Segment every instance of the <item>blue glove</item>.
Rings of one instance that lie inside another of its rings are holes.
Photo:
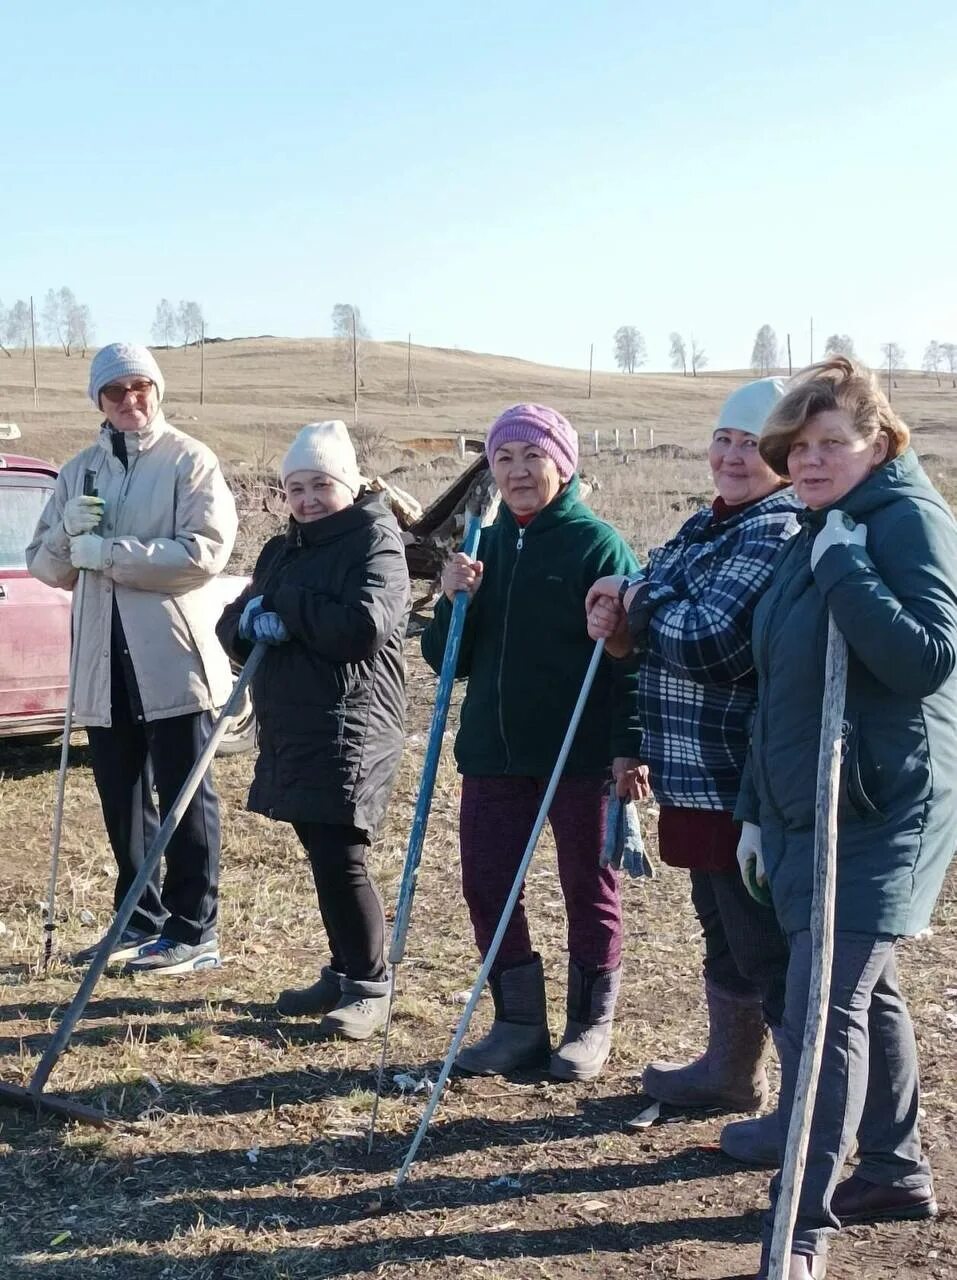
[[[253,637],[256,642],[277,645],[289,640],[289,633],[281,618],[277,613],[260,611],[254,618],[252,624]]]
[[[262,603],[263,597],[260,595],[249,599],[241,615],[238,630],[238,634],[241,639],[250,641],[254,640],[253,629],[253,624],[255,620],[263,611]]]
[[[614,783],[612,785],[607,808],[604,845],[600,858],[600,866],[626,870],[632,878],[645,877],[655,879],[656,871],[645,850],[637,809],[630,797],[623,800],[617,796]]]

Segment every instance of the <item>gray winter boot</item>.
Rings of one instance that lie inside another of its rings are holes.
[[[776,1108],[764,1115],[729,1123],[723,1127],[720,1137],[720,1146],[723,1153],[736,1160],[761,1168],[776,1169],[780,1167],[778,1118]],[[771,1033],[778,1059],[782,1061],[783,1039],[772,1026]]]
[[[340,1038],[359,1041],[367,1039],[384,1026],[388,1009],[389,981],[353,980],[343,976],[341,980],[341,996],[335,1007],[325,1015],[318,1027],[319,1035],[326,1038]]]
[[[531,961],[503,971],[489,980],[495,1009],[495,1019],[488,1033],[474,1044],[459,1051],[455,1064],[456,1071],[471,1075],[495,1075],[544,1066],[551,1048],[547,1017],[543,968],[540,956],[536,955]]]
[[[318,981],[304,989],[286,989],[281,991],[276,1002],[276,1009],[282,1016],[321,1016],[333,1009],[341,998],[341,982],[343,975],[328,966],[324,966]]]
[[[557,1079],[567,1081],[591,1080],[599,1075],[610,1053],[614,1013],[621,980],[621,967],[611,972],[597,972],[587,969],[570,958],[568,966],[567,1019],[561,1042],[551,1057],[550,1074]]]
[[[760,1001],[756,998],[734,995],[707,982],[706,989],[709,1018],[709,1037],[707,1049],[699,1059],[686,1066],[656,1061],[645,1069],[642,1083],[644,1091],[657,1100],[674,1106],[715,1107],[738,1111],[756,1111],[767,1102],[768,1084],[765,1066],[769,1039]]]

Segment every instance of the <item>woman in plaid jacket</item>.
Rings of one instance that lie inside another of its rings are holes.
[[[757,699],[750,639],[753,608],[768,584],[778,552],[798,530],[793,493],[760,457],[757,438],[767,414],[783,395],[783,382],[767,377],[737,389],[722,407],[708,451],[717,494],[713,504],[692,516],[668,543],[652,551],[643,578],[603,578],[594,584],[587,599],[589,633],[618,658],[639,658],[639,715],[643,730],[642,751],[660,807],[658,834],[662,861],[690,871],[692,899],[705,941],[704,976],[709,1019],[709,1042],[703,1055],[687,1066],[655,1061],[644,1070],[643,1087],[654,1098],[672,1105],[757,1110],[767,1101],[767,1030],[781,1024],[788,950],[772,909],[751,898],[738,875],[736,852],[739,831],[733,819]],[[728,1153],[763,1163],[776,1161],[776,1129],[767,1120],[726,1126],[721,1143]]]

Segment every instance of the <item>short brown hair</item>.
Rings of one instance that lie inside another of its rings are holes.
[[[873,440],[882,432],[888,439],[887,461],[897,457],[909,446],[910,429],[893,410],[872,371],[842,355],[828,360],[808,367],[796,375],[786,393],[769,415],[762,429],[759,441],[759,451],[765,462],[781,476],[788,476],[788,455],[795,435],[817,414],[830,410],[842,410],[850,416],[854,428],[863,439]]]

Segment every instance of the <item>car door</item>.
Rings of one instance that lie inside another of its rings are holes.
[[[53,491],[54,481],[51,476],[12,471],[0,474],[0,734],[21,731],[46,727],[63,714],[68,682],[70,638],[70,593],[47,586],[32,577],[26,568],[25,549],[32,537],[40,514]]]

